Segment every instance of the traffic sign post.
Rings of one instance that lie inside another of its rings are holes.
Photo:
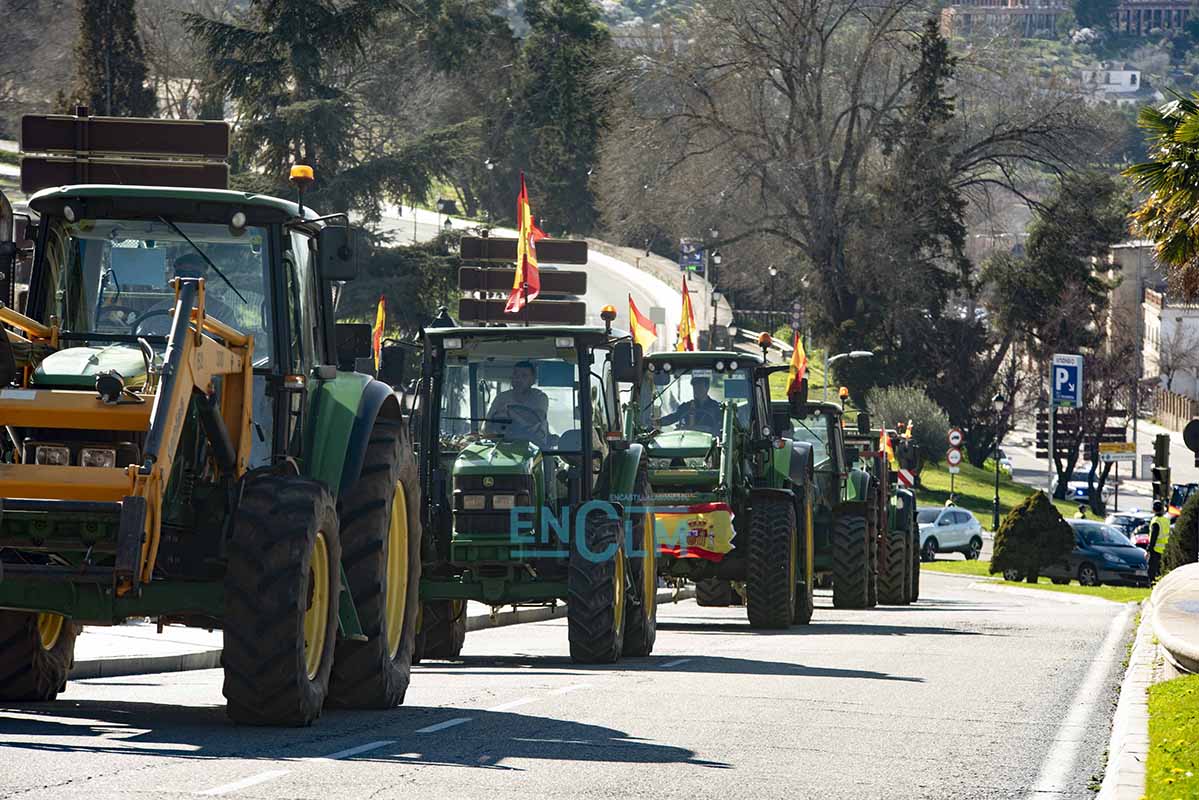
[[[955,477],[960,471],[960,465],[962,461],[962,454],[960,449],[956,446],[952,446],[947,450],[946,459],[951,480],[950,499],[952,501],[955,495]],[[959,444],[961,439],[961,433],[959,429],[954,429],[950,432],[951,440],[954,432],[958,433],[958,438]]]
[[[1083,394],[1083,357],[1078,354],[1054,354],[1052,358],[1050,379],[1051,389],[1051,400],[1049,412],[1049,432],[1047,470],[1049,494],[1053,495],[1053,480],[1055,469],[1054,430],[1056,423],[1056,414],[1058,407],[1081,409]]]

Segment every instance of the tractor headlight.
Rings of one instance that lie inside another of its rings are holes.
[[[64,446],[50,445],[38,445],[35,451],[35,463],[41,465],[66,466],[70,464],[70,449]]]
[[[509,510],[515,507],[515,496],[510,494],[497,494],[492,496],[492,508],[498,510]]]
[[[80,466],[89,467],[100,467],[111,468],[116,466],[116,450],[104,448],[83,448],[80,452]]]
[[[462,495],[462,509],[471,511],[484,510],[486,498],[484,495]]]

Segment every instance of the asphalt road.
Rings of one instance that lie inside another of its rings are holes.
[[[740,609],[700,609],[691,602],[663,607],[655,655],[606,668],[577,667],[568,660],[564,620],[470,633],[462,660],[418,667],[405,707],[389,712],[328,712],[308,730],[239,728],[225,720],[219,670],[73,682],[55,704],[0,707],[0,798],[101,798],[219,796],[249,798],[600,798],[1089,798],[1088,782],[1102,771],[1110,715],[1131,620],[1126,607],[1017,590],[975,588],[970,578],[925,574],[922,600],[913,607],[835,613],[822,596],[813,625],[775,634],[751,633]]]

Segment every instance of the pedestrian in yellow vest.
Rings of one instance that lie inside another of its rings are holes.
[[[1152,584],[1160,572],[1161,561],[1170,537],[1170,519],[1164,512],[1163,504],[1159,501],[1155,501],[1153,505],[1154,514],[1150,522],[1149,561],[1149,579]]]

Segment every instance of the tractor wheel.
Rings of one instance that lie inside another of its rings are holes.
[[[800,554],[798,545],[795,507],[790,498],[763,497],[750,512],[750,536],[746,568],[747,615],[751,627],[781,629],[789,627],[796,618],[797,585],[799,577]]]
[[[622,655],[638,657],[651,655],[656,640],[657,546],[655,539],[655,525],[648,509],[652,507],[652,490],[649,480],[648,470],[643,468],[638,474],[635,492],[635,502],[642,509],[633,518],[631,528],[631,542],[625,542],[629,555],[628,568],[630,592],[628,597],[626,627]]]
[[[366,641],[342,638],[337,642],[329,692],[329,705],[342,708],[388,709],[402,704],[408,685],[416,635],[421,558],[420,493],[418,468],[403,423],[381,418],[376,423],[367,448],[360,477],[340,501],[341,536],[345,574]]]
[[[885,563],[881,564],[878,579],[878,599],[880,603],[888,605],[906,605],[908,601],[905,591],[905,574],[909,568],[905,544],[909,534],[902,530],[887,531]]]
[[[868,537],[869,551],[869,569],[867,575],[867,607],[872,608],[878,605],[879,559],[879,544],[877,519],[873,513],[870,516]]]
[[[74,645],[81,627],[56,614],[7,611],[0,611],[0,701],[51,701],[65,688],[68,674],[73,664]]]
[[[914,603],[918,601],[920,592],[920,576],[922,559],[919,545],[918,532],[913,532],[908,542],[911,564],[911,574],[910,583],[911,589],[910,596],[910,602]]]
[[[302,726],[311,724],[320,714],[327,695],[334,654],[341,586],[339,525],[333,499],[320,482],[278,474],[261,476],[246,483],[235,515],[225,582],[224,646],[222,658],[227,712],[234,721],[245,724]]]
[[[587,520],[581,536],[575,536],[570,553],[567,608],[569,648],[572,660],[579,663],[612,663],[618,659],[623,650],[627,593],[627,561],[623,545],[623,528],[620,520],[592,514]]]
[[[837,517],[832,534],[833,556],[833,602],[835,608],[858,609],[867,607],[867,584],[870,571],[867,518],[860,515],[842,515]]]
[[[732,605],[735,594],[728,580],[708,578],[696,581],[696,601],[698,606],[705,607],[726,607]]]
[[[420,603],[419,623],[412,663],[417,664],[429,659],[449,660],[457,658],[460,654],[465,642],[467,617],[467,600],[433,600]]]
[[[815,576],[814,571],[814,534],[811,491],[801,489],[800,523],[797,534],[798,559],[796,609],[794,623],[806,626],[811,620],[814,609]]]

